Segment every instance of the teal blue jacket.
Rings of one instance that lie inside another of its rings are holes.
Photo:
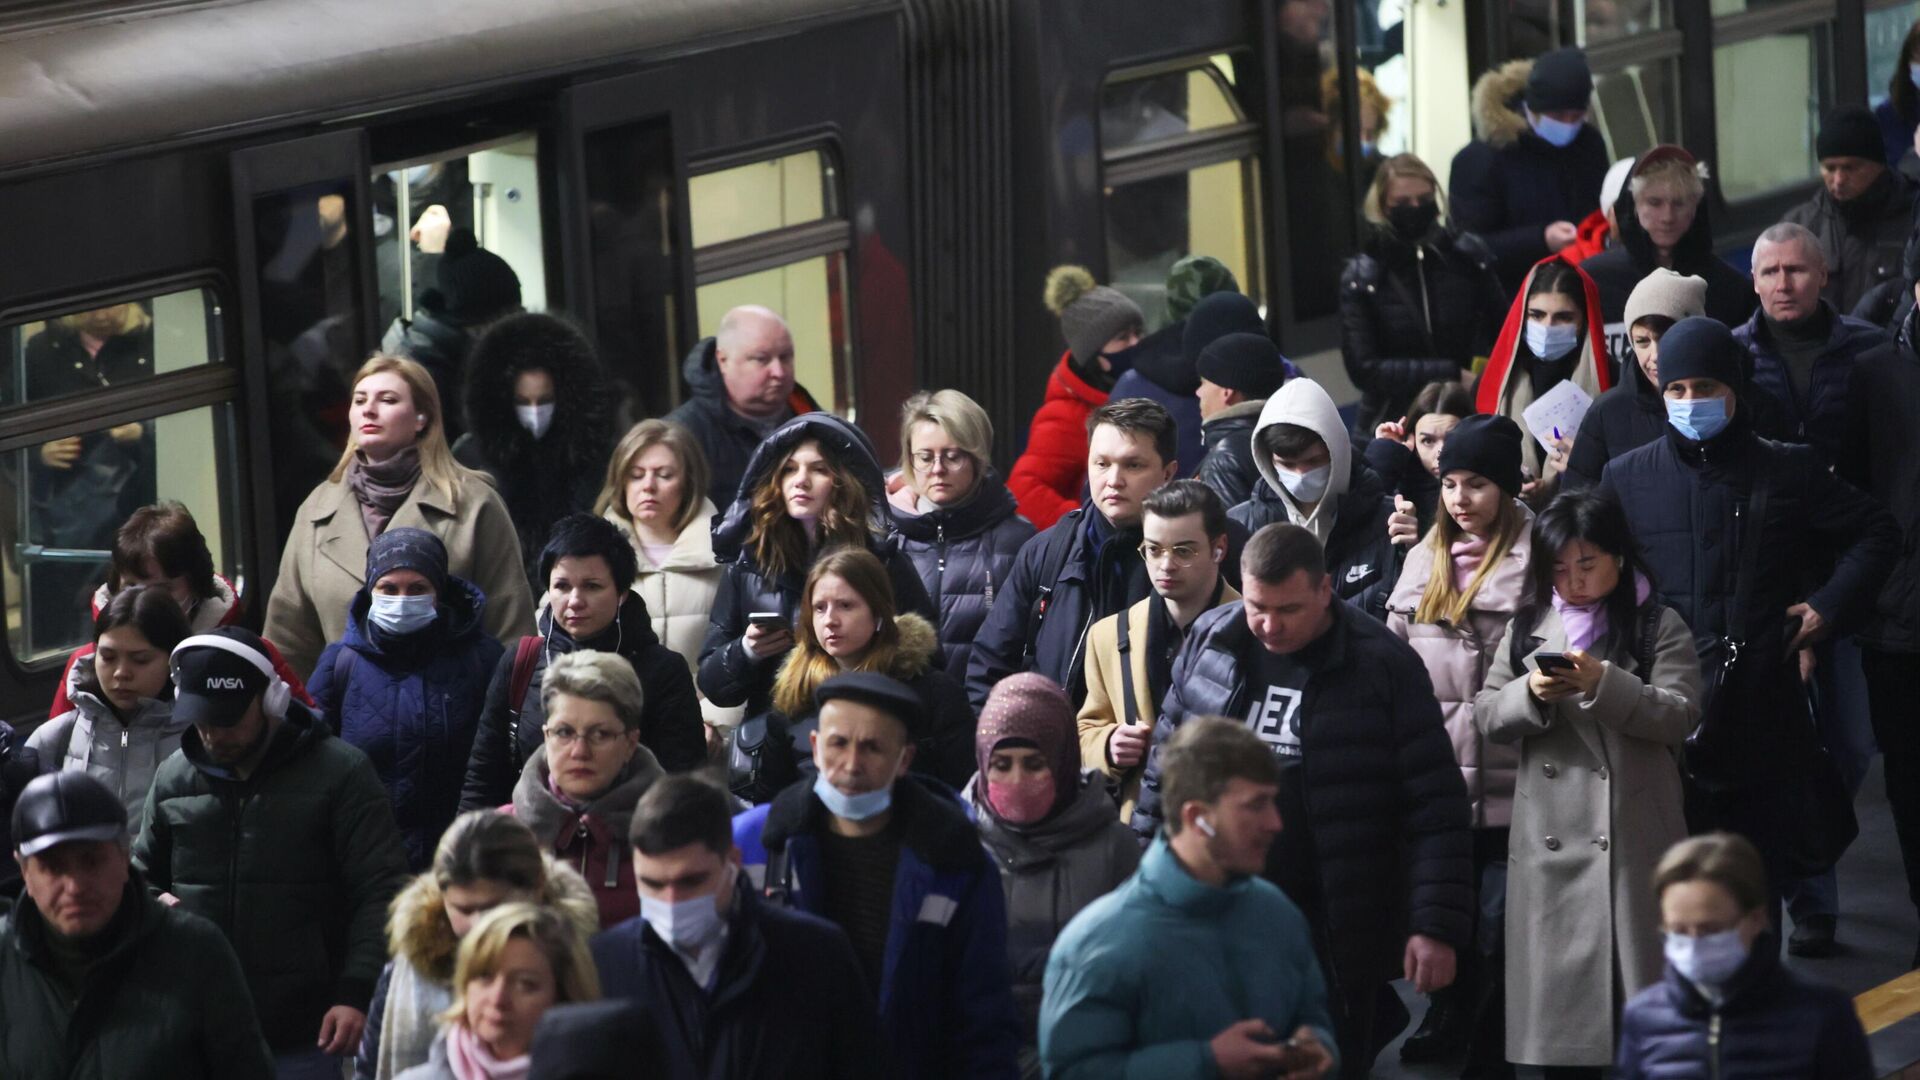
[[[1303,914],[1276,886],[1254,877],[1218,889],[1199,882],[1178,863],[1163,835],[1153,841],[1136,873],[1118,889],[1087,906],[1060,933],[1047,964],[1040,1021],[1040,1050],[1046,1076],[1058,1080],[1082,1078],[1211,1078],[1219,1075],[1209,1044],[1214,1036],[1235,1022],[1258,1017],[1284,1039],[1304,1024],[1315,1030],[1321,1043],[1337,1054],[1323,978]]]

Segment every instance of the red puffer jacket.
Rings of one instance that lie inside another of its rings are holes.
[[[1086,422],[1092,411],[1108,401],[1108,392],[1094,388],[1070,368],[1071,353],[1065,353],[1049,377],[1046,394],[1029,427],[1025,449],[1007,476],[1007,485],[1015,497],[1019,514],[1043,531],[1080,504],[1085,481],[1088,444]]]

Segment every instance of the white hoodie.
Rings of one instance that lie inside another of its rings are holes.
[[[1352,464],[1352,445],[1335,403],[1321,385],[1307,378],[1290,379],[1265,403],[1253,433],[1255,465],[1266,482],[1280,497],[1292,523],[1305,527],[1324,545],[1333,531],[1339,499],[1349,489]],[[1284,422],[1309,429],[1321,437],[1330,451],[1331,474],[1327,491],[1311,512],[1304,511],[1282,484],[1271,456],[1261,449],[1261,434],[1268,426]]]

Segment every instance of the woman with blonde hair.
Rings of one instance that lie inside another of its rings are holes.
[[[699,442],[685,426],[667,420],[647,419],[630,429],[614,450],[593,510],[624,530],[635,551],[638,571],[631,588],[643,598],[657,638],[680,656],[694,675],[723,572],[714,554],[711,523],[718,513],[707,493],[711,470]],[[742,716],[740,707],[723,707],[702,699],[702,715],[710,730],[731,730]]]
[[[1342,362],[1363,397],[1354,422],[1357,437],[1370,437],[1380,423],[1402,420],[1412,399],[1429,383],[1471,379],[1476,358],[1489,355],[1501,323],[1506,298],[1497,278],[1495,255],[1478,239],[1446,221],[1444,193],[1433,172],[1417,155],[1399,154],[1379,164],[1362,209],[1368,224],[1359,253],[1349,260],[1341,277]]]
[[[522,902],[548,907],[562,914],[581,936],[589,936],[600,928],[595,898],[577,872],[544,852],[528,827],[498,810],[481,810],[460,815],[440,838],[430,869],[413,880],[393,901],[387,929],[391,956],[376,985],[355,1068],[355,1080],[390,1080],[404,1070],[425,1063],[442,1013],[452,1004],[456,956],[461,942],[483,915],[504,904]]]
[[[1498,916],[1504,905],[1508,836],[1519,755],[1513,746],[1490,744],[1475,726],[1474,705],[1510,622],[1526,596],[1532,550],[1532,514],[1517,500],[1522,480],[1520,430],[1506,417],[1473,415],[1457,422],[1439,451],[1440,504],[1425,538],[1408,552],[1399,579],[1387,603],[1387,627],[1411,646],[1426,666],[1466,785],[1472,809],[1475,881],[1480,900],[1474,947],[1461,953],[1458,979],[1435,995],[1419,1030],[1402,1046],[1403,1061],[1438,1060],[1469,1038],[1475,1056],[1468,1063],[1499,1068],[1504,1042],[1499,1033],[1502,935]]]
[[[1034,525],[1018,514],[1014,496],[991,465],[992,424],[984,410],[967,395],[950,389],[914,394],[902,406],[901,425],[903,486],[892,495],[895,541],[910,558],[939,614],[938,628],[943,668],[957,679],[964,679],[972,639],[986,621],[998,588],[1007,580],[1020,547],[1036,533]]]
[[[302,503],[283,549],[281,565],[267,609],[264,635],[274,641],[298,674],[310,676],[325,645],[343,638],[350,603],[363,586],[368,544],[390,525],[421,528],[438,535],[447,548],[449,573],[477,584],[485,595],[483,624],[494,638],[509,642],[533,629],[533,603],[520,558],[520,543],[505,505],[484,477],[456,463],[444,435],[442,404],[430,374],[416,362],[395,356],[374,356],[361,367],[352,384],[349,443],[332,472]]]
[[[781,664],[763,708],[751,708],[737,735],[734,753],[734,789],[743,798],[762,803],[812,769],[811,733],[819,726],[813,693],[828,679],[847,670],[890,675],[916,692],[925,707],[910,727],[915,748],[911,770],[959,790],[971,776],[974,717],[963,685],[938,665],[938,644],[932,624],[920,614],[897,611],[888,568],[872,553],[862,548],[841,548],[820,555],[809,572],[801,594],[795,644]]]
[[[496,908],[480,920],[460,945],[453,978],[454,1000],[441,1017],[444,1026],[431,1045],[427,1062],[398,1074],[405,1080],[519,1080],[527,1075],[533,1036],[542,1015],[554,1005],[596,1001],[600,996],[599,978],[587,947],[587,937],[574,922],[556,910],[527,903],[512,903]]]

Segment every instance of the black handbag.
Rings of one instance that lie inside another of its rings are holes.
[[[1768,696],[1767,663],[1777,658],[1756,656],[1749,650],[1745,635],[1771,484],[1764,470],[1759,470],[1744,514],[1736,504],[1735,527],[1739,542],[1735,586],[1726,611],[1725,630],[1719,642],[1719,662],[1705,674],[1704,703],[1698,724],[1685,740],[1682,757],[1688,779],[1701,791],[1723,791],[1752,784],[1767,749],[1752,722]]]

